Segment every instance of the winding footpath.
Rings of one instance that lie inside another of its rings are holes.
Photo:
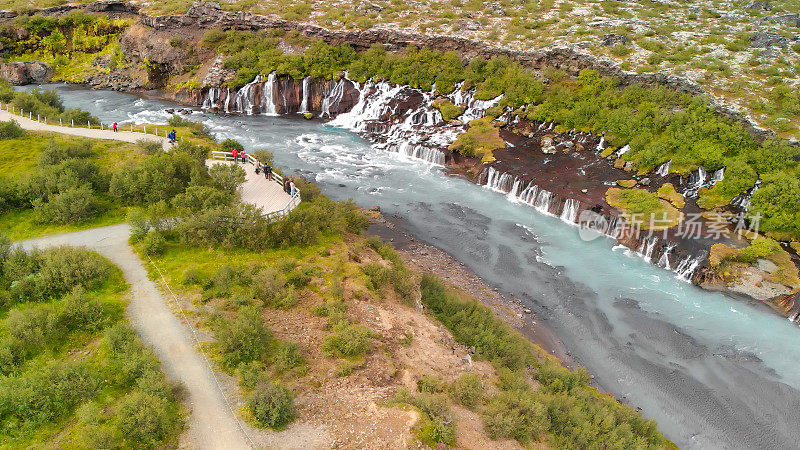
[[[189,422],[188,447],[215,449],[241,449],[250,447],[248,438],[234,412],[228,403],[207,360],[195,348],[197,341],[189,327],[183,324],[169,309],[168,302],[154,282],[149,279],[142,260],[134,253],[128,242],[130,231],[129,225],[122,224],[63,234],[47,236],[18,242],[25,249],[64,245],[83,247],[96,251],[107,258],[121,269],[127,282],[131,287],[132,294],[127,310],[127,315],[144,341],[152,346],[165,372],[169,378],[182,384],[188,394],[187,401],[192,410]]]
[[[114,140],[134,143],[141,140],[160,142],[165,150],[169,149],[170,145],[167,138],[155,135],[129,131],[125,131],[120,127],[120,131],[116,132],[109,129],[102,129],[63,126],[46,124],[26,117],[15,114],[0,108],[0,121],[7,121],[14,120],[24,129],[34,131],[46,131],[90,138]]]

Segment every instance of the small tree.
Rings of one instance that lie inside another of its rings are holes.
[[[291,392],[285,387],[276,383],[266,383],[259,386],[252,395],[248,402],[248,406],[251,412],[258,423],[265,427],[278,428],[288,423],[292,418],[292,406],[293,400]]]
[[[225,192],[232,192],[237,191],[240,186],[245,180],[245,171],[237,165],[214,164],[209,170],[209,173],[216,184]]]
[[[244,148],[242,144],[237,141],[233,139],[225,139],[220,145],[224,152],[225,151],[229,151],[233,149],[240,151],[244,150]]]

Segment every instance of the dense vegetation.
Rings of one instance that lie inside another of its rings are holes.
[[[654,422],[643,419],[638,413],[587,386],[589,375],[583,370],[572,372],[547,359],[540,360],[533,347],[524,337],[494,316],[490,310],[456,291],[448,289],[432,276],[424,276],[421,281],[422,301],[431,313],[449,328],[458,342],[475,347],[477,355],[493,362],[499,373],[501,394],[484,400],[484,426],[492,437],[516,439],[523,443],[545,437],[552,446],[560,448],[589,448],[599,443],[608,448],[658,448],[670,445],[657,430]],[[525,379],[528,371],[540,385],[536,390]],[[453,392],[469,392],[467,383],[462,381]],[[480,401],[470,400],[468,404],[477,405]],[[477,397],[474,393],[467,398]]]
[[[752,213],[762,215],[761,229],[789,236],[800,236],[800,184],[797,180],[800,149],[781,139],[770,139],[760,144],[738,123],[716,114],[704,99],[677,92],[668,88],[633,85],[621,87],[616,79],[600,77],[594,70],[584,70],[575,81],[559,70],[549,70],[543,80],[506,57],[488,59],[475,58],[464,65],[455,53],[411,48],[402,53],[390,53],[377,46],[359,53],[347,45],[333,46],[321,42],[290,35],[280,37],[263,33],[210,30],[204,38],[204,43],[227,55],[225,67],[237,72],[231,86],[238,86],[251,81],[255,75],[275,72],[298,79],[305,76],[335,78],[346,71],[352,79],[362,82],[368,79],[384,80],[428,90],[434,87],[441,94],[448,94],[462,82],[461,89],[476,88],[476,98],[489,99],[503,94],[500,106],[516,108],[518,113],[532,120],[555,121],[561,130],[577,129],[598,134],[603,133],[610,145],[608,152],[628,143],[632,149],[621,157],[642,172],[650,171],[669,160],[671,170],[685,175],[701,166],[713,170],[726,167],[725,178],[711,189],[701,189],[699,204],[707,209],[726,205],[731,199],[753,187],[758,178],[764,185],[753,197]],[[465,136],[453,149],[463,149],[467,155],[483,155],[485,146],[478,141],[492,135],[483,128]],[[307,48],[303,54],[284,54],[277,44],[280,39],[296,40]]]
[[[0,80],[0,102],[12,105],[16,113],[35,118],[40,117],[42,121],[55,122],[59,121],[64,124],[74,124],[80,127],[87,124],[98,125],[100,120],[85,111],[74,108],[69,109],[65,108],[58,94],[54,91],[35,89],[29,92],[21,91],[14,91],[9,83]]]
[[[129,25],[130,21],[109,19],[108,16],[88,14],[81,11],[73,11],[59,16],[22,15],[14,21],[5,23],[0,28],[0,44],[17,60],[39,60],[51,66],[55,70],[57,80],[80,82],[90,73],[108,71],[108,69],[90,65],[99,54],[108,57],[110,68],[126,63],[125,58],[119,48],[117,37]]]
[[[27,446],[153,448],[172,442],[180,426],[180,410],[174,388],[167,383],[151,350],[142,344],[123,319],[125,284],[118,269],[96,253],[67,247],[30,251],[10,248],[7,240],[0,237],[0,393],[0,443],[5,446],[20,448]]]

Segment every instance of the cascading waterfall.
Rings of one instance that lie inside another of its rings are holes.
[[[277,111],[274,99],[274,88],[276,77],[275,72],[271,72],[268,76],[267,81],[264,85],[262,91],[262,102],[261,110],[262,114],[273,116],[277,115]]]
[[[539,211],[549,215],[550,214],[550,205],[552,198],[552,192],[540,188],[533,205]]]
[[[560,218],[564,221],[568,223],[576,223],[580,206],[580,202],[574,199],[568,198],[565,202]]]
[[[201,109],[207,110],[212,108],[216,106],[219,100],[220,88],[216,87],[210,87],[206,96],[203,102]]]
[[[310,84],[310,78],[311,77],[307,76],[303,78],[301,89],[302,89],[302,99],[300,107],[299,114],[304,114],[309,112],[308,107],[309,100],[310,94],[309,90]]]
[[[604,136],[601,136],[600,140],[597,145],[595,149],[597,150],[595,151],[601,152],[603,151],[605,147],[605,143]]]
[[[712,186],[719,182],[724,180],[724,173],[725,169],[724,167],[715,171],[712,176],[709,182],[709,186]]]
[[[230,88],[226,86],[226,95],[224,105],[224,112],[227,114],[231,113],[230,112],[230,99],[231,97],[230,92]]]
[[[704,167],[700,166],[696,171],[690,173],[689,178],[687,183],[687,187],[684,192],[684,196],[692,198],[696,197],[699,190],[701,188],[706,184],[707,178],[707,173]]]
[[[637,253],[648,262],[651,262],[654,249],[655,249],[658,239],[656,236],[650,236],[650,237],[643,239],[638,249],[637,248]]]
[[[675,270],[679,278],[685,281],[691,281],[691,278],[694,272],[701,263],[706,254],[704,253],[701,254],[696,256],[688,256],[682,259],[677,266]]]
[[[344,89],[345,77],[336,82],[323,99],[321,107],[323,117],[331,117],[330,108],[338,103],[342,98],[344,93]]]
[[[626,144],[626,145],[619,149],[615,154],[616,158],[620,157],[626,153],[630,150],[630,145]]]
[[[671,242],[668,243],[657,264],[659,266],[669,270],[671,269],[669,258],[669,256],[672,251],[678,244]]]
[[[489,100],[478,100],[474,99],[474,89],[466,92],[461,90],[463,83],[457,86],[456,88],[448,97],[453,104],[459,106],[464,106],[465,110],[458,118],[464,123],[468,123],[473,120],[483,118],[486,110],[497,105],[502,98],[502,95]]]
[[[257,75],[254,80],[242,87],[236,94],[233,105],[235,111],[244,114],[251,115],[253,112],[255,100],[254,93],[254,89],[256,85],[261,83],[262,79],[260,75]]]
[[[671,160],[669,160],[658,167],[655,173],[657,175],[663,177],[668,175],[670,166]]]
[[[757,180],[752,188],[749,189],[746,193],[738,195],[731,200],[730,205],[741,208],[742,210],[747,211],[750,207],[753,194],[758,190],[761,184],[761,180]]]

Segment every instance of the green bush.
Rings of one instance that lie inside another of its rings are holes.
[[[124,397],[116,413],[116,418],[121,430],[134,447],[147,448],[156,448],[170,435],[174,432],[177,427],[178,414],[173,405],[165,398],[148,394],[135,390]]]
[[[470,409],[473,409],[480,405],[484,396],[484,389],[482,381],[478,375],[468,373],[462,375],[449,385],[448,391],[452,399],[458,403]]]
[[[179,194],[172,198],[172,205],[177,208],[183,208],[191,212],[198,212],[230,205],[232,198],[231,192],[226,192],[214,187],[193,185],[195,186],[188,186],[184,192]]]
[[[270,428],[277,429],[282,427],[292,420],[293,414],[293,398],[291,392],[285,387],[276,383],[265,383],[258,386],[248,400],[248,408],[259,425]]]
[[[546,405],[538,399],[536,394],[530,391],[518,391],[514,392],[503,392],[489,401],[483,414],[484,422],[484,428],[492,439],[511,438],[523,443],[537,440],[550,428],[550,422]]]
[[[12,121],[0,121],[0,140],[15,139],[21,137],[25,134],[25,131],[18,125],[16,121],[10,120]]]
[[[33,206],[36,222],[41,223],[49,223],[68,224],[81,223],[97,216],[100,211],[100,208],[91,188],[87,183],[80,186],[68,188],[54,195],[50,196],[47,201],[34,201]]]
[[[142,247],[146,255],[151,256],[159,256],[163,254],[166,246],[166,240],[162,234],[156,230],[152,230],[147,232],[142,240]]]
[[[277,346],[273,360],[274,368],[277,373],[283,373],[305,365],[305,359],[297,344],[293,343],[282,342]]]
[[[259,309],[252,307],[245,307],[240,310],[236,318],[232,320],[219,320],[215,328],[215,335],[223,364],[230,368],[236,367],[242,363],[263,360],[269,355],[275,341],[269,329],[265,326]]]
[[[417,380],[417,390],[421,393],[439,393],[443,391],[444,387],[442,380],[438,377],[434,375],[426,374]]]
[[[324,353],[329,357],[340,356],[350,358],[358,357],[370,351],[371,347],[370,339],[371,334],[368,328],[358,324],[339,323],[334,326],[333,333],[325,338],[322,347]]]
[[[220,144],[220,148],[224,151],[230,151],[234,149],[240,152],[244,149],[243,145],[236,140],[232,139],[224,139]]]
[[[236,192],[245,180],[245,171],[239,165],[213,164],[209,170],[210,175],[220,190],[224,192]]]
[[[73,290],[77,286],[81,286],[87,290],[95,289],[102,285],[111,272],[111,266],[109,262],[96,253],[70,247],[55,247],[42,250],[36,250],[28,252],[21,250],[14,250],[6,259],[3,270],[11,288],[11,292],[18,298],[36,300],[58,297]]]
[[[462,344],[475,347],[477,355],[500,363],[513,369],[520,369],[535,362],[531,346],[523,337],[512,330],[507,324],[496,318],[490,310],[471,299],[459,298],[455,293],[448,291],[434,276],[424,275],[421,282],[422,302],[431,314],[447,326],[453,333],[456,340]]]
[[[156,141],[141,139],[137,140],[136,144],[142,149],[145,154],[150,155],[159,153],[163,151],[163,147],[161,143]]]

